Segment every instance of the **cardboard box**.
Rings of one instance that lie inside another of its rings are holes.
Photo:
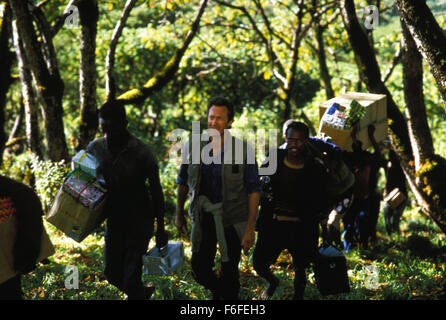
[[[384,201],[388,203],[391,208],[394,209],[398,207],[405,199],[406,201],[406,196],[398,189],[400,188],[394,188],[384,199]]]
[[[78,175],[72,174],[65,181],[62,186],[63,190],[83,205],[89,209],[93,209],[100,204],[102,200],[106,195],[106,191],[98,182],[94,180],[90,181],[85,181],[81,179]]]
[[[97,170],[99,166],[99,163],[94,156],[88,153],[84,150],[81,150],[73,157],[72,161],[75,169],[80,169],[94,177],[97,177]]]
[[[15,241],[17,224],[16,218],[14,214],[9,214],[6,216],[4,214],[0,223],[0,284],[8,280],[17,274],[13,267],[13,249]],[[41,248],[40,253],[36,262],[39,262],[54,254],[54,248],[44,227],[43,229],[41,239]]]
[[[179,266],[184,263],[184,250],[183,243],[179,241],[168,241],[168,245],[160,251],[156,246],[143,256],[143,260],[144,270],[145,274],[165,276],[170,274]]]
[[[46,220],[70,237],[80,243],[86,237],[105,220],[105,215],[103,211],[106,200],[106,195],[99,200],[94,206],[85,206],[80,202],[64,190],[63,185],[59,191],[53,204],[50,210],[46,216]]]
[[[343,111],[348,107],[353,99],[355,100],[363,106],[367,108],[367,112],[364,116],[358,123],[359,128],[357,134],[357,139],[363,143],[363,150],[367,149],[372,145],[368,137],[368,126],[372,123],[375,127],[375,132],[374,134],[376,142],[380,142],[387,138],[387,108],[386,95],[366,93],[348,92],[340,96],[331,99],[323,103],[319,108],[319,119],[321,120],[326,110],[335,102],[340,105],[340,110]],[[319,133],[324,133],[332,138],[334,142],[342,149],[348,151],[352,151],[351,145],[352,141],[350,134],[352,129],[343,130],[332,128],[326,125],[322,122],[319,128]]]

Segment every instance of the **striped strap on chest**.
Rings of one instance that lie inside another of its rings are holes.
[[[0,223],[1,223],[7,220],[13,216],[16,210],[14,206],[14,204],[11,198],[9,197],[0,197]]]

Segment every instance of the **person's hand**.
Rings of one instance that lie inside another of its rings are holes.
[[[241,245],[243,249],[245,254],[248,254],[249,249],[254,245],[255,237],[255,232],[253,228],[247,228],[244,233]]]
[[[176,217],[175,220],[175,225],[180,235],[187,234],[187,220],[186,222],[184,211],[182,212],[177,211]]]

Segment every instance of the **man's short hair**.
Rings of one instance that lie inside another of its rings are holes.
[[[99,117],[105,120],[112,120],[117,123],[121,122],[126,123],[127,120],[126,115],[124,104],[116,100],[112,100],[104,103],[99,110]]]
[[[302,122],[294,121],[294,120],[286,127],[285,132],[285,138],[286,136],[288,131],[291,129],[298,131],[302,133],[305,139],[308,139],[309,137],[309,129],[307,125]]]
[[[232,103],[226,98],[219,96],[218,96],[209,100],[207,111],[208,113],[212,106],[224,106],[227,108],[228,120],[229,121],[233,120],[234,118],[234,107]]]
[[[297,121],[293,119],[289,119],[285,121],[283,125],[282,130],[283,137],[286,137],[286,134],[288,126],[292,123],[297,122]]]

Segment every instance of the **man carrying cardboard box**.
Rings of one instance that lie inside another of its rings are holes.
[[[146,251],[154,230],[154,219],[157,219],[156,243],[158,247],[164,247],[167,243],[167,235],[164,229],[164,198],[159,176],[159,171],[156,156],[151,147],[131,134],[127,129],[127,121],[124,106],[116,100],[104,104],[99,111],[99,123],[104,136],[93,141],[88,145],[86,151],[94,156],[99,162],[98,173],[103,174],[108,192],[108,199],[104,208],[107,221],[105,240],[105,268],[104,273],[108,281],[127,294],[129,300],[138,299],[149,299],[153,292],[155,287],[146,286],[141,283],[142,269],[142,256]],[[147,188],[147,179],[150,186]]]
[[[376,242],[376,227],[378,219],[380,204],[380,197],[377,191],[378,177],[378,173],[380,168],[385,166],[385,161],[379,151],[374,135],[374,126],[370,124],[367,130],[369,138],[376,150],[372,153],[363,149],[362,141],[357,139],[356,135],[357,129],[356,125],[351,132],[353,142],[352,146],[353,152],[345,152],[344,157],[355,175],[354,199],[352,205],[343,217],[344,227],[344,246],[347,253],[355,242],[355,228],[359,233],[358,243],[363,247],[367,249],[369,242]]]

